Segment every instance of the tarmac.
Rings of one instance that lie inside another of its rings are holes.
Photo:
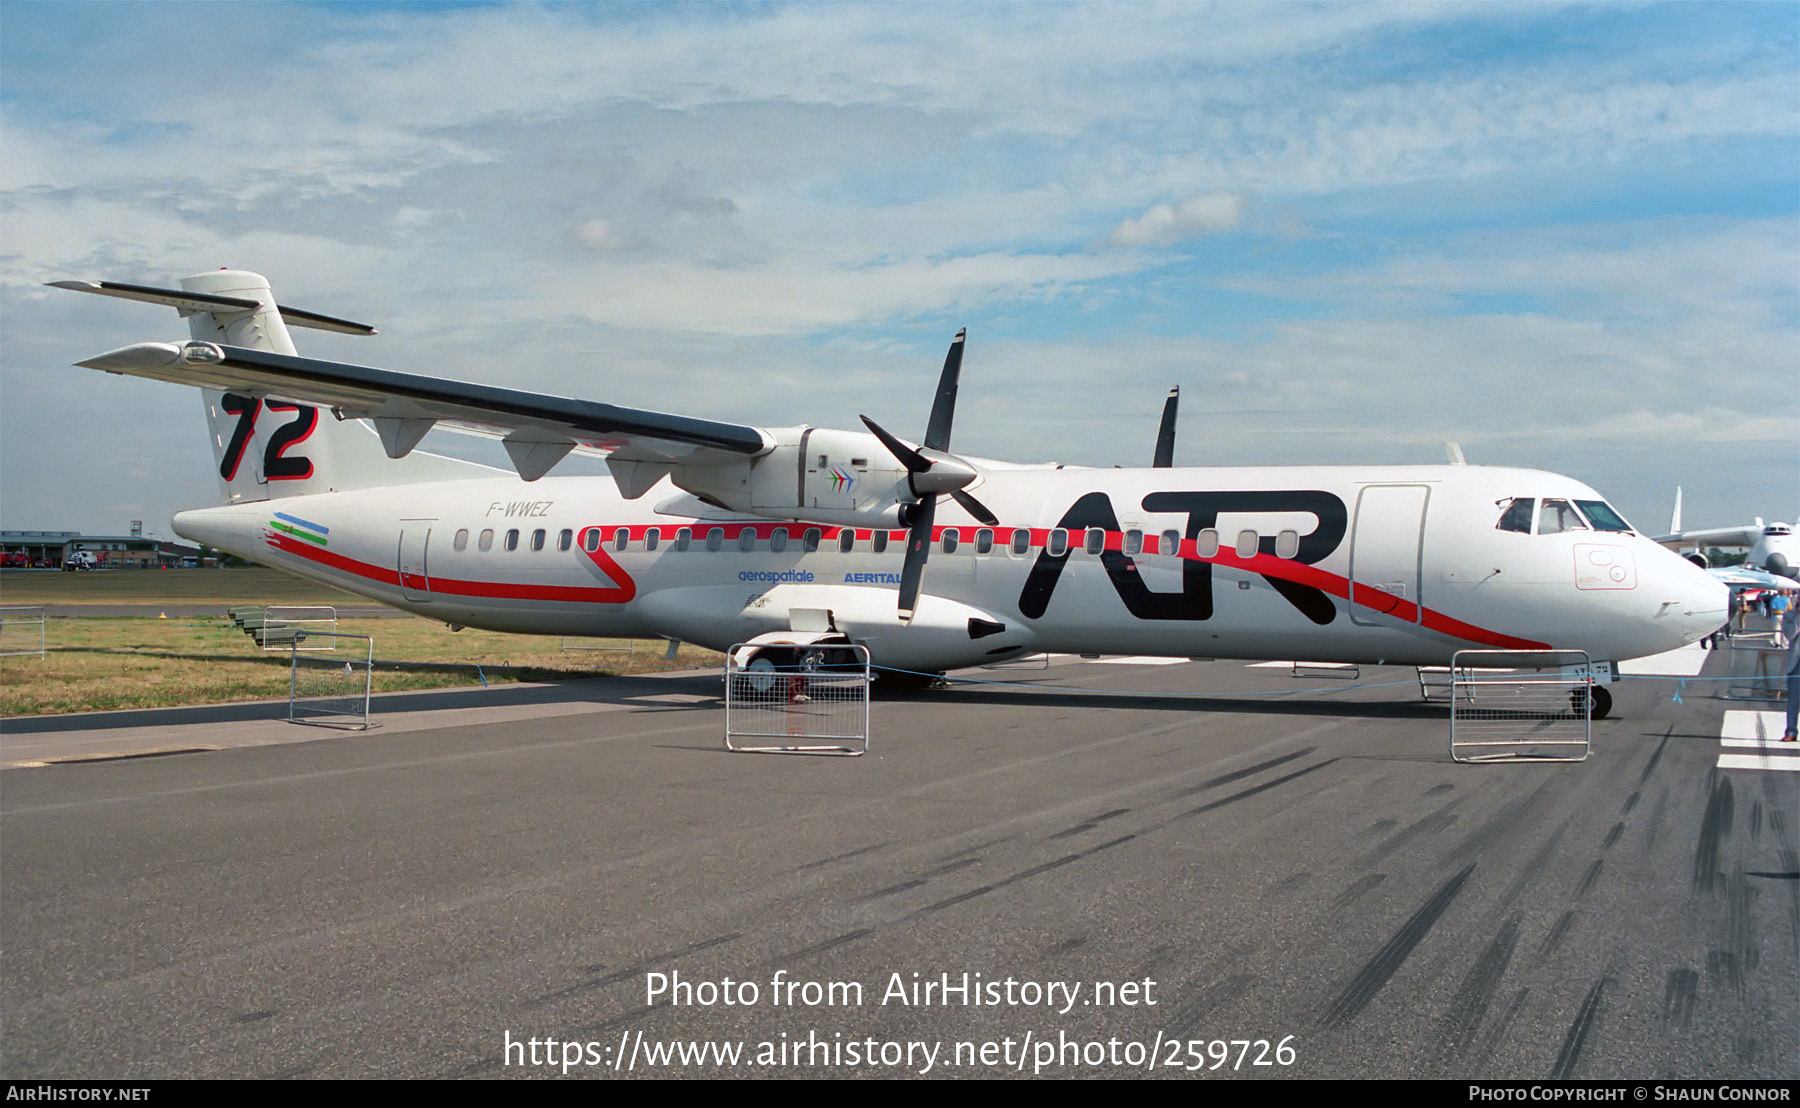
[[[1414,671],[1363,667],[1353,679],[1306,680],[1239,662],[1059,659],[1042,670],[974,671],[952,689],[875,697],[866,757],[810,758],[727,753],[718,675],[695,673],[380,696],[372,731],[340,731],[285,723],[285,702],[6,721],[0,725],[0,1072],[8,1078],[746,1076],[1164,1076],[1358,1078],[1786,1078],[1800,1073],[1800,753],[1770,740],[1775,704],[1718,699],[1726,658],[1690,650],[1616,685],[1613,718],[1594,723],[1586,761],[1464,764],[1450,760],[1447,708],[1421,701]]]

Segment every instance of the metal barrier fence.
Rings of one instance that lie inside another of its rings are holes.
[[[1510,651],[1474,650],[1455,653],[1450,670],[1451,756],[1457,762],[1480,762],[1506,760],[1585,760],[1589,753],[1593,679],[1587,654],[1577,651]],[[1545,668],[1532,667],[1539,660]]]
[[[1740,632],[1730,640],[1729,679],[1722,697],[1729,699],[1772,701],[1779,700],[1786,685],[1783,671],[1784,649],[1776,632]]]
[[[1428,702],[1449,703],[1452,695],[1452,680],[1450,667],[1422,666],[1416,668],[1421,698]]]
[[[292,628],[266,628],[263,633],[265,640],[285,639],[291,654],[289,721],[301,724],[359,730],[366,730],[378,725],[370,721],[373,643],[370,636]],[[347,660],[328,660],[303,656],[303,642],[319,637],[345,640]]]
[[[263,608],[263,634],[255,636],[264,652],[284,649],[323,652],[336,650],[337,611],[333,606],[299,606],[273,607]],[[278,641],[285,637],[277,634],[272,642],[269,633],[287,628],[296,628],[306,631],[306,646],[290,646]]]
[[[726,748],[735,752],[860,756],[868,749],[870,670],[869,653],[864,647],[845,645],[762,649],[743,665],[747,644],[738,644],[728,653],[724,673],[726,699]]]
[[[44,657],[46,648],[44,609],[40,606],[26,607],[0,607],[0,656],[29,656]]]

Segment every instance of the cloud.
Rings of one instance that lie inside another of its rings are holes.
[[[622,239],[607,219],[595,218],[583,222],[574,229],[573,236],[580,245],[590,250],[607,250],[621,245]]]
[[[1126,221],[1113,229],[1108,238],[1112,245],[1124,247],[1163,246],[1204,235],[1236,230],[1242,221],[1243,205],[1241,197],[1227,192],[1210,192],[1173,204],[1154,205],[1140,217]]]

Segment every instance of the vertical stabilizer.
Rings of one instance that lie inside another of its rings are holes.
[[[269,395],[241,395],[202,388],[215,464],[225,504],[333,491],[498,475],[503,470],[416,451],[397,460],[389,457],[376,432],[358,420],[341,420],[331,411]],[[263,275],[223,268],[182,279],[179,290],[113,282],[53,281],[55,287],[175,307],[187,320],[192,340],[289,356],[297,356],[289,325],[356,335],[372,335],[373,327],[279,305]]]

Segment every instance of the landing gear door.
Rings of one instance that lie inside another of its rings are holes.
[[[433,521],[403,521],[398,545],[397,568],[403,597],[410,600],[431,600],[427,561],[427,547]]]
[[[1421,620],[1423,599],[1420,594],[1422,529],[1429,493],[1429,486],[1417,485],[1365,486],[1358,499],[1351,548],[1351,613],[1354,623],[1375,626],[1394,619],[1415,624]]]

